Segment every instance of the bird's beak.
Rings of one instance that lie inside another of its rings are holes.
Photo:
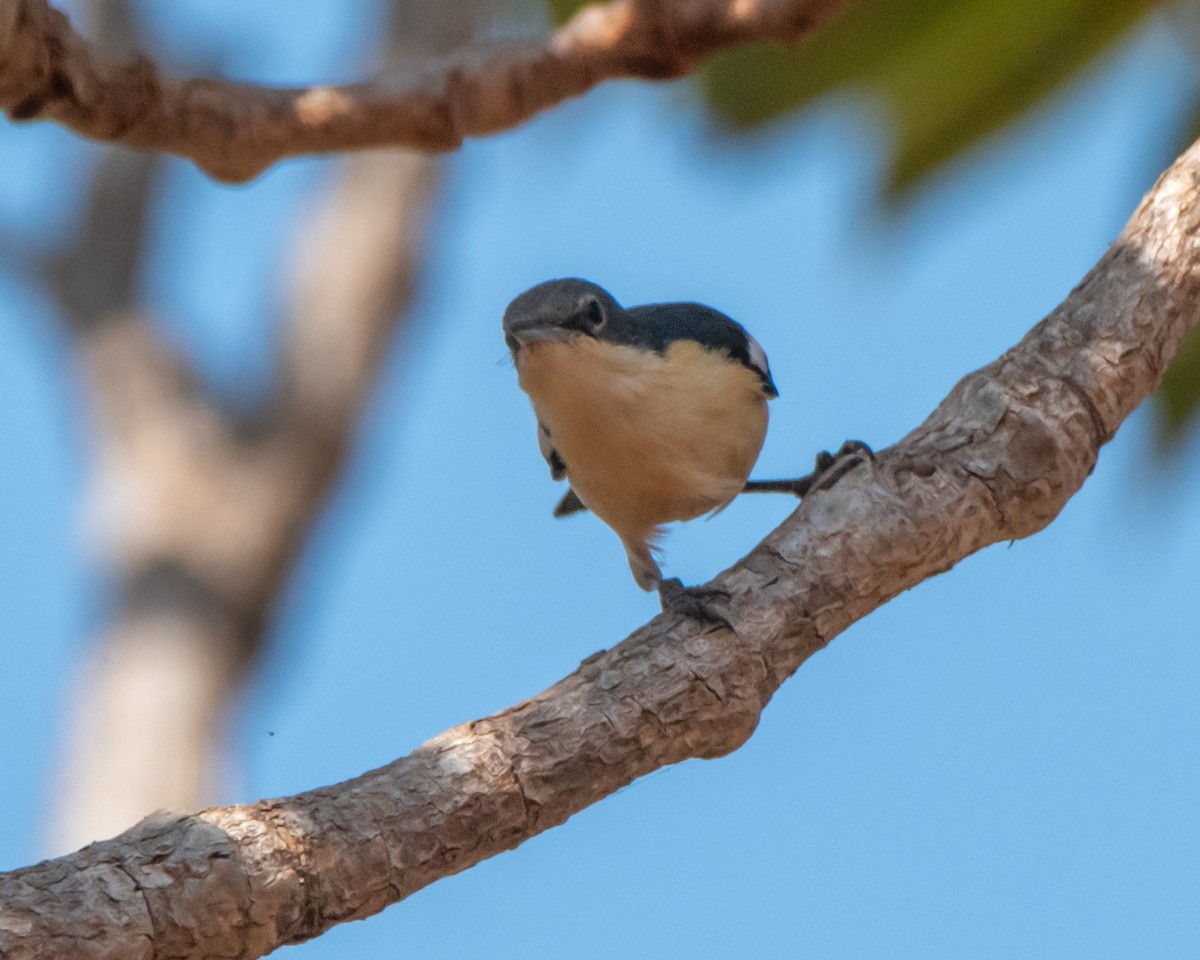
[[[514,324],[506,329],[506,336],[521,345],[526,345],[534,343],[556,341],[566,339],[570,333],[559,326],[537,321],[526,321]]]
[[[522,343],[536,342],[554,339],[554,328],[534,326],[528,326],[510,330],[510,335]]]
[[[550,339],[548,327],[527,323],[510,325],[505,325],[505,341],[515,361],[523,349],[534,343]]]

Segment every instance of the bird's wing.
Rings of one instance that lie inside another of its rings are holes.
[[[538,426],[538,438],[539,450],[549,466],[552,479],[558,482],[567,476],[567,467],[558,452],[554,447],[548,428],[539,421]]]
[[[772,378],[765,353],[762,348],[743,326],[723,313],[702,304],[688,302],[653,304],[628,308],[626,312],[635,322],[621,333],[631,342],[661,352],[677,339],[692,340],[711,350],[723,351],[755,373],[762,383],[764,395],[769,399],[777,396],[778,392]]]
[[[539,421],[538,438],[540,450],[550,468],[552,479],[558,481],[567,477],[567,466],[553,445],[551,435],[547,427]],[[553,516],[557,518],[565,517],[588,509],[578,497],[573,489],[569,488],[554,509]]]

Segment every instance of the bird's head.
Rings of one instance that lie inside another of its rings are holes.
[[[623,310],[611,295],[601,287],[585,280],[572,278],[547,281],[531,288],[518,296],[508,306],[502,319],[506,342],[515,359],[521,349],[533,343],[549,341],[563,341],[579,336],[600,337],[609,322],[623,314]]]

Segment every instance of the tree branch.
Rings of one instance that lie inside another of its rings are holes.
[[[146,58],[116,60],[93,48],[47,0],[0,0],[0,107],[14,120],[52,119],[87,137],[186,156],[214,178],[232,182],[249,180],[281,158],[301,154],[401,145],[434,152],[457,149],[465,138],[501,131],[607,80],[622,78],[665,79],[685,75],[701,60],[730,47],[756,41],[796,42],[844,5],[848,0],[618,0],[588,7],[542,41],[468,47],[418,69],[361,84],[280,89],[220,80],[167,78]]]
[[[1052,520],[1091,472],[1100,448],[1155,386],[1185,334],[1200,317],[1200,143],[1163,174],[1115,243],[1067,300],[1002,357],[961,380],[928,419],[905,438],[803,505],[753,552],[713,582],[733,596],[734,629],[713,629],[684,618],[661,616],[544,692],[494,716],[448,730],[400,760],[345,783],[288,798],[147,819],[122,835],[63,858],[0,876],[0,954],[8,958],[258,957],[279,946],[311,938],[337,922],[365,917],[427,885],[519,844],[658,767],[692,757],[714,757],[733,751],[749,737],[772,693],[804,660],[852,623],[898,594],[993,542],[1032,535]]]

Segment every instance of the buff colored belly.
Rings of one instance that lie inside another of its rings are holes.
[[[726,505],[741,490],[760,452],[767,425],[767,408],[760,381],[753,372],[688,340],[672,344],[666,356],[583,338],[568,342],[543,342],[524,348],[518,358],[519,383],[531,398],[539,419],[548,427],[554,445],[566,463],[570,482],[580,499],[628,543],[648,540],[662,523],[690,519]]]

